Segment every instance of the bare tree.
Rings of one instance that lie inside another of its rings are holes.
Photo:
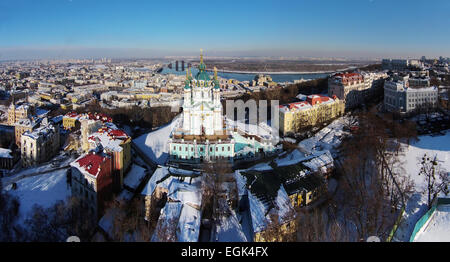
[[[427,194],[428,206],[430,209],[435,199],[441,192],[447,195],[449,192],[448,186],[450,182],[449,175],[440,168],[437,157],[431,158],[425,154],[422,158],[420,163],[421,167],[419,174],[420,176],[424,176],[426,180],[427,185],[425,191]]]
[[[394,173],[390,172],[392,170],[388,163],[395,165],[398,161],[397,148],[391,148],[392,140],[386,130],[389,129],[389,125],[380,118],[376,117],[373,113],[369,112],[358,116],[359,124],[359,131],[353,133],[352,138],[347,140],[343,143],[343,158],[340,172],[342,173],[342,187],[345,200],[342,204],[348,218],[354,223],[358,235],[358,239],[363,240],[372,235],[376,235],[380,237],[386,237],[394,222],[400,201],[403,203],[404,190],[406,191],[410,190],[410,182],[407,178],[403,178],[403,187],[399,187]]]
[[[19,211],[20,203],[17,198],[12,196],[3,190],[1,179],[0,180],[0,233],[1,231],[0,237],[0,241],[17,241],[17,233],[19,233],[19,226],[15,224],[19,216]]]
[[[169,219],[165,219],[163,218],[164,221],[160,220],[156,226],[154,235],[155,235],[158,242],[176,242],[177,240],[178,220],[174,218]]]
[[[87,208],[76,198],[71,198],[66,201],[60,201],[48,208],[44,208],[38,205],[34,206],[30,215],[24,222],[27,226],[26,239],[30,241],[58,242],[62,242],[66,240],[68,236],[76,235],[83,241],[90,241],[96,226],[96,219],[93,213]]]
[[[283,217],[280,223],[280,218],[277,212],[271,212],[266,220],[267,224],[266,228],[260,234],[261,240],[268,242],[292,242],[296,240],[296,231],[295,226],[296,226],[294,213],[290,213]]]
[[[147,242],[151,240],[152,230],[151,232],[150,224],[145,221],[145,211],[144,207],[139,199],[135,199],[130,203],[120,202],[114,201],[109,204],[108,212],[112,218],[113,223],[112,236],[114,241],[124,241]]]

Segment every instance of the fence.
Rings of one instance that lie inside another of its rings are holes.
[[[410,238],[410,242],[413,242],[418,232],[424,227],[435,211],[438,206],[441,205],[446,205],[450,204],[450,198],[438,198],[437,200],[430,210],[427,211],[424,216],[421,217],[418,221],[415,226],[412,234]]]

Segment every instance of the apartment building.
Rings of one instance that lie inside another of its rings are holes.
[[[103,215],[106,202],[112,197],[112,160],[109,154],[104,153],[100,150],[94,150],[84,155],[83,155],[69,165],[71,165],[71,190],[72,196],[78,198],[85,207],[98,219]]]
[[[408,77],[401,77],[396,76],[385,82],[384,87],[384,106],[387,111],[394,112],[408,113],[425,108],[433,108],[437,106],[438,100],[438,88],[433,86],[424,86],[422,80],[413,79]],[[411,86],[411,82],[415,84],[420,83],[418,86]]]
[[[34,166],[44,162],[48,161],[59,152],[60,142],[60,138],[59,127],[48,123],[46,118],[41,122],[41,127],[34,129],[36,130],[28,131],[24,132],[21,137],[21,146],[22,166],[27,167]]]
[[[345,106],[344,101],[335,96],[333,98],[321,95],[310,95],[303,101],[279,106],[280,118],[280,133],[285,135],[296,132],[304,128],[316,125],[327,121],[337,117],[343,115],[345,110]]]
[[[31,117],[34,113],[34,109],[33,106],[27,103],[17,103],[16,105],[12,103],[8,109],[8,122],[7,120],[8,125],[14,125],[19,119],[23,119]]]
[[[389,77],[385,72],[375,73],[364,73],[340,73],[336,74],[329,78],[328,83],[328,94],[330,97],[335,96],[341,100],[344,100],[346,108],[352,108],[359,105],[372,96],[383,86],[384,80]]]

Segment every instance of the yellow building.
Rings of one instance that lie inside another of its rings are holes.
[[[335,97],[333,98],[321,95],[309,95],[305,101],[297,102],[280,106],[280,132],[284,135],[297,132],[304,128],[313,126],[331,120],[344,114],[345,110],[345,102]]]
[[[26,118],[24,119],[20,119],[14,124],[15,132],[15,141],[17,146],[20,147],[21,145],[21,140],[22,134],[26,132],[30,132],[34,130],[38,125],[40,123],[40,119],[37,120],[33,119]]]
[[[72,104],[66,103],[67,104],[62,104],[60,105],[61,109],[66,110],[71,110],[72,108]]]
[[[292,187],[297,188],[291,192],[287,188],[290,200],[293,207],[297,207],[306,206],[310,205],[311,203],[321,197],[326,190],[327,189],[327,185],[324,180],[320,175],[314,174],[308,174],[297,181]]]
[[[20,119],[24,119],[28,118],[32,116],[34,112],[34,108],[30,105],[26,103],[18,103],[17,105],[13,104],[12,103],[8,109],[8,125],[13,125]]]
[[[256,242],[281,242],[286,239],[288,235],[294,235],[296,231],[296,223],[295,219],[293,219],[289,221],[279,225],[276,225],[271,228],[259,232],[255,232],[253,241]]]
[[[79,119],[80,117],[80,115],[74,112],[72,112],[65,115],[64,114],[63,121],[63,125],[64,129],[69,130],[74,128],[78,125],[80,125]]]
[[[52,95],[45,93],[41,93],[40,95],[41,99],[47,100],[50,101],[53,97]]]
[[[146,93],[148,94],[136,94],[136,98],[139,99],[145,100],[149,100],[153,98],[159,98],[160,96],[160,94]]]

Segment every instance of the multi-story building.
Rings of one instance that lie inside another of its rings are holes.
[[[19,159],[19,154],[18,154],[14,151],[10,149],[0,148],[0,172],[3,170],[9,170],[13,168],[16,163]]]
[[[297,102],[279,106],[280,118],[280,132],[285,135],[296,132],[304,128],[328,121],[344,114],[345,108],[344,100],[341,100],[335,96],[332,98],[321,95],[309,95],[305,101]]]
[[[80,120],[80,115],[75,112],[70,112],[63,116],[63,125],[64,129],[69,130],[75,128],[80,125],[79,118]]]
[[[338,73],[329,78],[328,83],[328,94],[330,97],[335,96],[341,100],[345,100],[346,108],[351,108],[356,106],[364,102],[367,98],[371,97],[374,93],[382,87],[384,80],[388,77],[386,73]]]
[[[84,155],[71,163],[71,186],[72,196],[81,200],[82,205],[86,206],[91,212],[98,220],[103,215],[105,208],[105,204],[112,195],[112,160],[110,155],[105,153],[100,150],[94,150]]]
[[[15,124],[14,123],[15,139],[16,144],[20,149],[21,142],[21,138],[22,134],[26,132],[30,132],[36,128],[42,120],[43,119],[31,117],[33,118],[29,118],[21,119],[17,120]]]
[[[34,109],[33,106],[27,103],[20,103],[16,104],[11,104],[8,110],[8,125],[14,125],[19,119],[23,119],[31,117],[34,113]]]
[[[58,153],[60,145],[60,138],[59,127],[47,123],[46,119],[44,119],[41,124],[41,127],[31,131],[27,131],[21,135],[21,147],[22,165],[25,167],[34,166],[49,160]]]
[[[91,149],[91,145],[89,142],[89,137],[103,126],[103,122],[98,120],[93,120],[85,118],[80,120],[81,126],[81,148],[83,152],[87,152]]]
[[[88,140],[91,149],[101,146],[105,152],[109,154],[112,158],[112,168],[113,188],[114,192],[119,192],[123,188],[123,184],[124,174],[129,168],[131,163],[131,138],[123,131],[110,124],[106,124],[106,125],[99,129],[95,132],[89,135]]]
[[[423,67],[423,62],[419,60],[411,59],[410,60],[406,59],[383,59],[382,62],[382,68],[385,70],[404,70],[413,67],[419,68]]]
[[[410,78],[408,79],[409,87],[419,87],[417,88],[426,87],[430,87],[431,83],[430,78],[428,77],[413,77],[415,78]]]
[[[408,113],[419,110],[425,108],[433,108],[437,106],[438,102],[438,88],[431,86],[424,86],[414,87],[410,85],[411,78],[407,77],[400,78],[398,77],[394,77],[384,83],[384,106],[387,111],[394,112]]]
[[[81,126],[81,121],[84,119],[94,120],[98,120],[104,122],[112,122],[112,118],[109,117],[105,115],[96,113],[91,113],[79,114],[75,112],[70,112],[63,116],[63,125],[64,129],[69,130],[70,130],[74,128],[80,128]]]

